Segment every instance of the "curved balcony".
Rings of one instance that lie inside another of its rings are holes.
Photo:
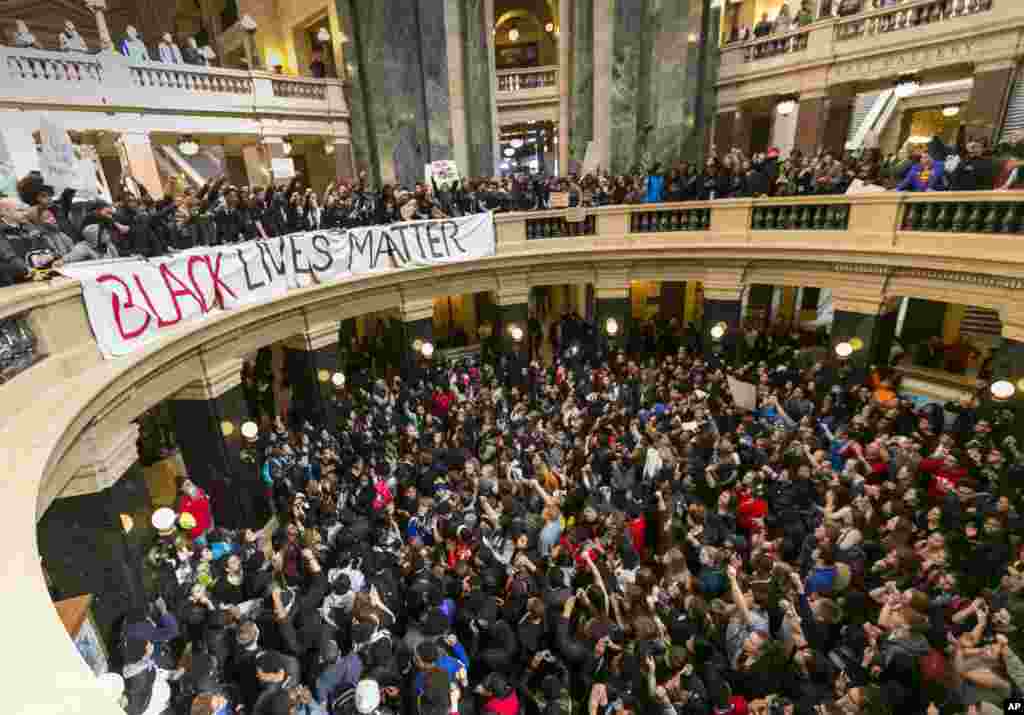
[[[379,274],[293,291],[272,301],[220,314],[181,327],[128,357],[103,361],[91,335],[78,284],[65,279],[0,290],[0,319],[21,316],[31,325],[46,356],[0,387],[0,399],[8,407],[0,417],[0,450],[7,476],[0,487],[8,587],[0,627],[17,646],[5,662],[8,709],[21,715],[76,713],[119,715],[118,706],[105,700],[92,674],[71,643],[52,606],[40,567],[35,534],[36,521],[102,439],[119,434],[136,416],[194,380],[204,365],[233,360],[259,347],[342,319],[453,293],[515,288],[571,282],[620,283],[630,280],[704,280],[706,293],[738,291],[744,283],[762,282],[832,288],[838,299],[876,307],[890,295],[946,300],[955,292],[959,301],[1001,310],[1005,337],[1024,339],[1024,196],[1007,192],[915,195],[887,194],[629,206],[497,215],[497,256],[473,262]],[[530,231],[531,221],[556,225],[583,224],[573,233]]]
[[[85,54],[7,47],[0,47],[0,103],[18,106],[63,107],[71,106],[84,111],[110,112],[116,109],[135,109],[154,114],[178,115],[210,112],[242,116],[269,113],[276,115],[307,115],[325,119],[349,117],[341,80],[286,77],[270,73],[155,62],[133,62],[119,54],[109,53]]]

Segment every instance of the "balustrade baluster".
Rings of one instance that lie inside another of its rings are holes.
[[[951,224],[953,219],[953,209],[952,204],[940,204],[941,208],[939,215],[935,222],[935,230],[949,230],[949,224]]]
[[[923,228],[929,231],[934,230],[936,222],[937,206],[933,203],[929,203],[924,209]]]
[[[980,232],[982,227],[984,214],[983,205],[978,203],[973,203],[971,206],[970,216],[969,214],[967,232],[976,233]]]
[[[968,205],[962,202],[957,204],[956,212],[955,212],[952,224],[952,231],[959,233],[964,231],[967,225],[968,217]]]
[[[792,228],[797,229],[802,229],[806,228],[807,206],[802,206],[795,209],[792,222]]]
[[[782,229],[789,229],[792,225],[792,215],[793,209],[787,206],[781,208],[777,228]]]
[[[671,212],[671,230],[676,231],[680,230],[682,222],[682,217],[683,211],[679,210]]]
[[[902,230],[915,230],[916,213],[918,208],[917,204],[908,204],[904,206],[903,220],[901,226]]]
[[[828,227],[831,229],[838,229],[843,228],[843,223],[842,218],[841,207],[833,205],[829,209],[829,218]]]
[[[1014,234],[1018,232],[1019,220],[1020,204],[1015,203],[1010,205],[1005,213],[1001,227],[1002,233]]]
[[[996,233],[1000,224],[999,215],[1002,208],[999,204],[989,204],[988,209],[985,215],[983,226],[983,233]]]
[[[765,228],[770,230],[775,229],[777,225],[777,221],[779,210],[778,208],[767,208],[767,214],[765,224]]]

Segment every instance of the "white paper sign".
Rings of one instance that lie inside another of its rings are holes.
[[[294,160],[290,157],[278,157],[271,159],[271,171],[275,181],[286,179],[291,180],[295,175],[295,169]]]
[[[426,184],[431,187],[431,179],[440,187],[446,184],[451,184],[459,180],[459,174],[456,162],[452,160],[437,160],[425,165],[425,172]]]
[[[40,159],[41,172],[46,182],[53,187],[56,195],[60,195],[66,188],[80,189],[76,184],[78,177],[78,156],[67,132],[59,125],[47,117],[43,117],[40,121],[40,133],[42,144]]]
[[[80,280],[90,324],[102,353],[108,358],[127,355],[183,323],[200,320],[216,312],[270,300],[295,289],[369,273],[474,260],[496,254],[493,216],[488,213],[455,219],[410,222],[348,230],[297,233],[272,239],[223,246],[197,248],[167,257],[74,263],[61,267],[62,274]]]

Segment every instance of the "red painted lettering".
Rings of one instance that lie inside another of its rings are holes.
[[[189,297],[195,301],[199,307],[201,314],[207,312],[205,300],[194,292],[179,278],[170,269],[167,264],[161,264],[159,270],[169,294],[175,306],[179,319],[182,317],[182,311],[178,299],[182,297]],[[172,287],[171,280],[175,283],[177,288]]]
[[[223,254],[217,253],[214,263],[209,255],[189,257],[188,266],[189,276],[197,293],[202,294],[193,276],[193,268],[194,262],[203,262],[206,266],[213,283],[214,295],[214,301],[206,307],[205,312],[214,307],[224,308],[224,293],[228,294],[237,301],[238,296],[220,277]]]
[[[109,281],[119,284],[124,290],[126,297],[124,303],[116,292],[111,293],[111,303],[114,320],[121,338],[126,341],[136,338],[147,329],[152,319],[151,315],[140,307],[135,305],[132,299],[132,292],[130,288],[120,277],[106,273],[97,278],[97,283],[102,284]],[[145,315],[145,321],[136,329],[128,332],[125,328],[121,308],[138,310]]]
[[[143,297],[149,309],[150,313],[156,317],[160,328],[176,325],[181,320],[182,316],[176,301],[174,301],[174,306],[177,311],[177,315],[174,320],[168,321],[164,320],[156,310],[139,276],[136,274],[134,278],[136,285]]]

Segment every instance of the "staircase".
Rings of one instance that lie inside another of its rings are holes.
[[[883,93],[879,92],[867,93],[858,95],[855,102],[849,128],[847,140],[847,147],[854,141],[859,129],[867,118],[872,108]]]
[[[876,142],[898,103],[894,89],[889,89],[878,93],[858,96],[857,102],[854,109],[855,114],[851,121],[850,133],[846,148],[852,150],[859,150],[864,146],[869,135],[874,135]],[[858,111],[863,111],[863,116],[858,117]]]

